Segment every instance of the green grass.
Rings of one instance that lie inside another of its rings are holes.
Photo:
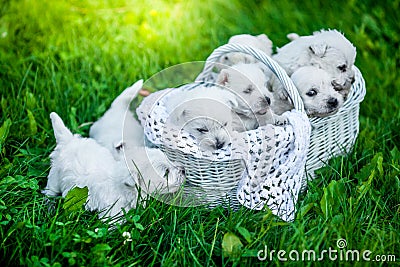
[[[0,129],[0,265],[64,266],[153,265],[247,265],[266,264],[257,259],[257,252],[266,246],[270,249],[290,251],[337,249],[336,243],[339,238],[347,239],[347,249],[370,250],[372,256],[394,254],[400,263],[400,83],[397,68],[400,64],[400,24],[398,12],[400,1],[249,1],[244,4],[240,1],[147,1],[145,5],[137,1],[61,1],[7,0],[0,5],[0,92],[1,98]],[[184,62],[204,60],[214,48],[225,43],[230,36],[238,33],[267,34],[277,47],[286,44],[286,33],[308,34],[322,28],[335,28],[341,30],[356,45],[358,53],[356,63],[362,72],[367,84],[367,94],[360,111],[360,134],[354,149],[348,156],[333,159],[309,185],[309,191],[300,198],[297,219],[292,223],[284,223],[267,211],[260,212],[243,209],[236,212],[219,208],[211,210],[199,207],[187,208],[170,206],[149,198],[146,208],[139,207],[126,215],[129,222],[112,231],[105,231],[107,225],[97,219],[97,214],[83,211],[67,212],[62,209],[63,199],[58,199],[53,209],[49,209],[40,191],[45,185],[49,167],[49,155],[55,144],[48,113],[55,110],[72,130],[87,136],[89,126],[84,123],[96,120],[122,90],[138,79],[146,79],[167,67]],[[325,261],[319,265],[352,265],[356,262]],[[289,265],[314,265],[320,262],[298,262],[288,261]],[[131,232],[132,241],[124,243],[122,232]],[[238,245],[237,250],[227,255],[228,244]],[[272,264],[283,265],[275,256]],[[359,267],[367,262],[358,262]]]

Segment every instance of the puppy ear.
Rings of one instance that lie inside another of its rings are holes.
[[[116,97],[112,103],[112,106],[117,107],[115,106],[119,106],[123,108],[128,108],[130,103],[132,99],[136,97],[138,93],[142,88],[143,84],[143,80],[139,80],[131,86],[125,89],[120,95]]]
[[[322,58],[325,54],[328,47],[329,46],[325,43],[320,43],[318,44],[313,44],[309,46],[310,51],[318,57],[320,57]]]
[[[291,41],[298,39],[300,36],[296,33],[288,33],[286,37]]]
[[[51,120],[53,128],[54,134],[57,144],[62,144],[67,142],[73,138],[73,135],[69,129],[67,129],[64,123],[57,113],[53,112],[50,115]]]
[[[218,76],[217,80],[217,84],[224,86],[229,82],[229,75],[230,75],[228,70],[227,69],[223,69]]]
[[[261,45],[263,45],[272,46],[272,42],[268,37],[268,36],[264,34],[261,34],[257,36],[256,37]]]

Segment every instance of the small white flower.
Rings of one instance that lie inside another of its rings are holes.
[[[132,241],[130,232],[123,232],[122,236],[124,237],[122,238],[126,238],[125,239],[123,243],[125,246],[126,242],[130,242]]]
[[[122,236],[126,239],[128,238],[129,240],[131,237],[131,236],[130,232],[123,232]]]
[[[7,32],[3,32],[1,35],[2,38],[5,38],[6,37],[8,33]]]
[[[99,229],[100,228],[95,228],[94,232],[97,233],[98,233]]]

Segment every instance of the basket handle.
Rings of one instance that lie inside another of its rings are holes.
[[[296,110],[305,113],[304,106],[303,102],[299,94],[297,89],[285,71],[281,66],[262,51],[249,46],[234,44],[226,44],[219,47],[213,51],[211,55],[207,59],[205,65],[202,72],[200,74],[196,79],[196,81],[208,81],[213,80],[212,75],[212,71],[215,65],[220,57],[227,53],[236,52],[240,52],[251,55],[258,60],[267,66],[276,76],[282,84],[287,92]]]

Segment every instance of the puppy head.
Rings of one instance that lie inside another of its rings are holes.
[[[353,82],[354,84],[355,75],[352,67],[355,63],[356,49],[340,32],[334,30],[315,32],[313,36],[313,42],[309,47],[310,52],[313,63],[314,64],[327,71],[333,77],[332,84],[338,92],[339,92],[346,98]]]
[[[343,105],[344,99],[343,95],[336,91],[331,82],[332,78],[327,72],[319,68],[312,66],[307,66],[305,67],[301,67],[292,74],[291,78],[296,86],[303,101],[306,111],[309,116],[324,117],[331,115],[337,112],[339,108]]]
[[[247,34],[241,34],[233,36],[229,39],[228,44],[236,44],[248,46],[258,49],[262,51],[268,55],[272,55],[272,47],[273,45],[271,40],[264,34],[262,34],[255,36]],[[232,53],[227,53],[218,60],[218,64],[216,65],[219,70],[224,69],[230,66],[241,63],[249,64],[253,63],[257,63],[257,60],[252,56],[244,53],[238,52],[230,52]]]
[[[115,161],[110,151],[106,148],[100,145],[93,138],[84,138],[77,134],[73,135],[69,129],[65,127],[64,123],[56,113],[52,112],[50,115],[57,144],[56,147],[50,156],[51,160],[52,168],[49,174],[49,179],[56,179],[61,185],[63,193],[70,180],[80,183],[86,179],[91,179],[95,177],[99,179],[106,176],[113,171]],[[88,177],[89,174],[94,176]]]
[[[220,64],[216,64],[217,69],[220,70],[227,68],[236,64],[243,63],[247,64],[256,63],[257,61],[253,56],[245,54],[246,53],[236,52],[230,52],[232,53],[227,53],[223,56],[219,58],[218,63]]]
[[[238,105],[234,112],[249,116],[251,114],[264,114],[269,111],[270,99],[267,95],[268,91],[266,87],[267,80],[265,75],[261,69],[259,68],[257,64],[237,64],[232,67],[221,71],[217,79],[218,84],[233,92],[236,96],[238,101]]]
[[[255,36],[248,34],[238,34],[240,35],[235,35],[230,38],[228,42],[230,44],[237,44],[249,46],[260,50],[269,55],[273,54],[272,53],[272,48],[273,44],[271,40],[269,39],[267,35],[263,34],[262,34]]]
[[[232,108],[238,105],[234,96],[229,92],[216,87],[206,87],[204,88],[197,88],[183,93],[181,102],[170,115],[171,122],[195,137],[200,148],[204,150],[213,151],[223,148],[230,144],[230,135],[232,131]]]
[[[333,77],[331,82],[335,89],[346,97],[349,91],[354,80],[354,72],[352,66],[347,59],[344,54],[339,50],[324,43],[314,44],[309,46],[311,57],[311,64],[327,71]]]
[[[230,134],[232,131],[232,119],[224,117],[222,121],[220,117],[218,121],[216,118],[211,118],[208,116],[203,116],[203,112],[197,113],[192,111],[191,113],[184,117],[187,121],[183,128],[185,130],[195,137],[198,143],[200,148],[210,151],[214,151],[226,147],[230,142]],[[224,115],[231,116],[230,112]]]
[[[322,31],[315,32],[313,33],[314,39],[320,41],[322,40],[330,46],[335,48],[341,51],[344,55],[349,65],[349,66],[354,65],[356,56],[356,49],[351,42],[347,39],[345,37],[343,34],[336,30],[320,30]]]

